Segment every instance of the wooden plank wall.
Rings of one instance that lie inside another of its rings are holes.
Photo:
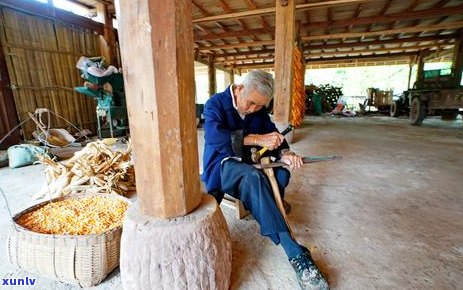
[[[28,14],[4,7],[0,7],[0,36],[10,77],[10,81],[19,120],[21,121],[27,118],[27,112],[34,112],[36,108],[48,108],[79,127],[87,128],[95,132],[96,124],[96,116],[95,111],[96,103],[93,99],[77,93],[72,89],[76,86],[81,86],[84,80],[80,76],[80,72],[75,66],[80,56],[98,56],[100,52],[98,36],[86,29],[76,28],[59,21]],[[27,122],[23,127],[23,137],[30,140],[35,126],[32,122]],[[53,117],[52,122],[54,128],[61,127],[71,130],[65,121]]]
[[[0,140],[0,150],[5,149],[12,145],[20,143],[20,137],[19,132],[20,131],[16,130],[5,139],[3,138],[18,124],[14,102],[13,94],[10,88],[10,82],[6,64],[4,57],[3,48],[0,41]]]

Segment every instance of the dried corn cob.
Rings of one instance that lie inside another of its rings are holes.
[[[99,234],[121,225],[125,215],[128,205],[127,203],[116,198],[110,198],[98,196],[92,196],[90,197],[68,198],[63,200],[49,203],[33,211],[24,214],[18,218],[17,223],[23,227],[35,232],[47,234],[63,234],[76,235]]]
[[[302,125],[305,113],[305,89],[304,84],[305,64],[303,56],[302,51],[299,46],[294,47],[293,72],[293,83],[292,92],[291,115],[291,124],[296,127]]]

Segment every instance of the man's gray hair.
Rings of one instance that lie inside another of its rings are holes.
[[[272,99],[273,97],[273,87],[274,83],[273,76],[269,73],[262,70],[253,70],[247,74],[242,83],[244,88],[243,95],[245,98],[254,89],[267,98]]]

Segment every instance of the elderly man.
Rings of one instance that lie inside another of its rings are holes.
[[[207,191],[220,203],[225,193],[239,199],[259,223],[262,235],[269,237],[276,245],[280,244],[286,253],[290,263],[294,269],[302,289],[329,289],[326,281],[312,259],[308,249],[298,244],[291,236],[283,218],[275,202],[269,182],[266,176],[250,164],[250,147],[268,147],[267,155],[286,163],[291,168],[299,168],[302,164],[302,158],[290,150],[288,144],[271,121],[266,109],[273,96],[273,79],[270,74],[260,70],[255,70],[248,74],[241,85],[230,85],[226,90],[211,97],[205,105],[204,118],[205,142],[202,179],[205,183]],[[284,197],[284,189],[288,185],[290,174],[286,168],[276,168],[275,175],[282,197]]]

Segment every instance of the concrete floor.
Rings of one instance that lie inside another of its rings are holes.
[[[351,118],[319,118],[306,118],[303,128],[296,129],[292,148],[302,155],[340,154],[345,158],[338,161],[308,165],[295,173],[287,190],[287,200],[293,205],[289,218],[298,240],[310,248],[316,261],[328,278],[332,289],[463,289],[463,127],[461,119],[447,123],[437,118],[426,119],[422,127],[408,126],[408,120],[383,117]],[[233,243],[233,265],[231,289],[249,290],[274,289],[298,289],[293,270],[287,261],[283,250],[258,234],[258,224],[251,218],[237,221],[232,210],[224,208]],[[0,169],[0,186],[8,197],[12,211],[16,212],[34,203],[30,198],[40,186],[42,181],[40,164],[13,170],[6,168]],[[0,257],[0,278],[30,278],[35,276],[12,268],[2,253]],[[0,246],[4,249],[9,223],[6,208],[2,201],[0,205]],[[39,277],[36,289],[77,289],[77,287]],[[97,289],[122,289],[119,271],[115,270]],[[199,131],[200,149],[203,134]]]

